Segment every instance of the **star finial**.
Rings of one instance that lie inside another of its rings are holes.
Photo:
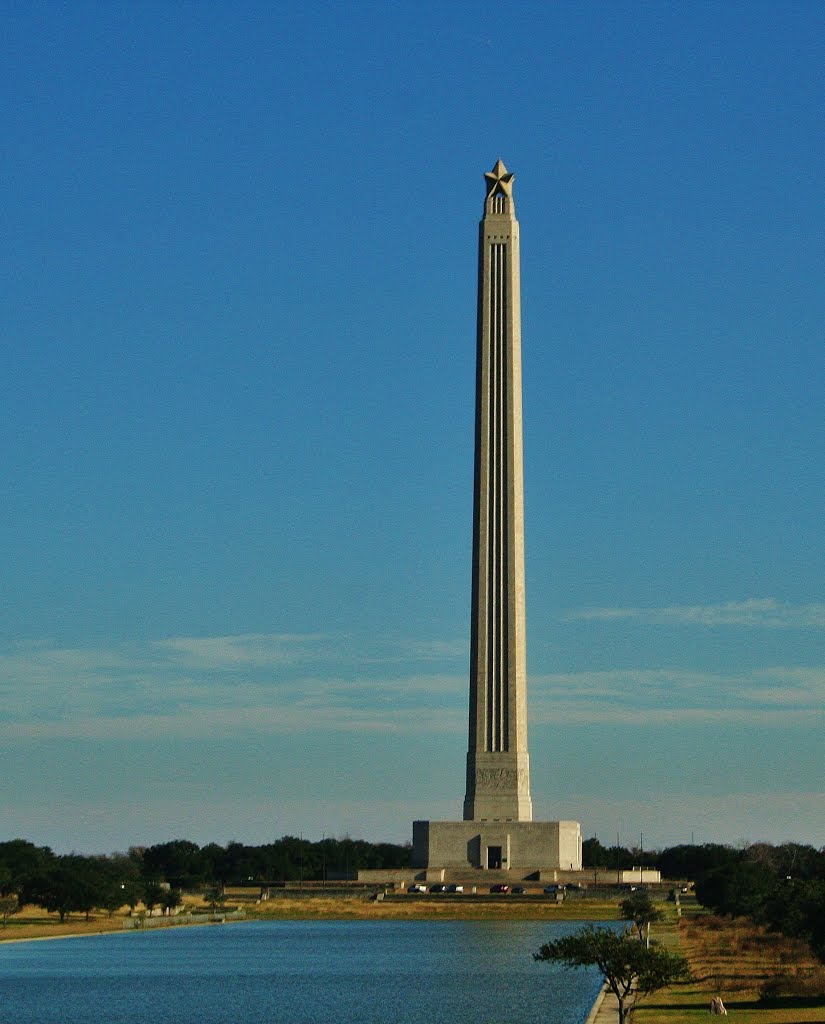
[[[508,172],[503,162],[499,159],[491,172],[487,172],[484,176],[487,184],[487,198],[499,192],[508,197],[512,197],[512,186],[514,174]]]

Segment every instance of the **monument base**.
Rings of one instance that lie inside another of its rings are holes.
[[[538,822],[521,821],[473,821],[439,822],[420,820],[413,822],[412,867],[417,868],[435,868],[453,871],[467,869],[536,871],[560,869],[570,871],[582,870],[582,841],[580,823],[573,821]]]

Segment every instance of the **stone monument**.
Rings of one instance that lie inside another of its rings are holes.
[[[479,232],[474,511],[469,731],[463,822],[413,822],[413,866],[454,872],[469,868],[504,870],[525,877],[545,870],[581,870],[581,831],[578,821],[533,822],[527,739],[527,689],[526,666],[519,228],[513,201],[513,176],[499,159],[492,171],[485,174],[486,196]]]

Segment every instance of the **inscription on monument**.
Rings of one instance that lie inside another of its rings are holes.
[[[510,792],[514,791],[529,794],[529,772],[524,769],[500,768],[476,768],[475,777],[476,788],[496,792]]]

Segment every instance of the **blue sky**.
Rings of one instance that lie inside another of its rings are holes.
[[[483,210],[483,175],[500,156],[515,175],[516,212],[521,220],[530,746],[536,817],[580,819],[586,835],[655,847],[686,841],[825,841],[825,555],[822,542],[825,279],[825,11],[813,3],[336,4],[8,2],[1,11],[3,82],[0,434],[4,485],[0,513],[0,819],[4,836],[95,852],[173,838],[261,843],[288,832],[406,841],[414,817],[460,817],[466,751],[477,222]]]

